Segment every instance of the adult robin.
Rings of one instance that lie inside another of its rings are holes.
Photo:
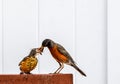
[[[29,54],[29,55],[24,58],[23,59],[19,64],[21,72],[19,73],[22,74],[31,74],[30,71],[32,71],[36,66],[38,62],[37,58],[36,57],[38,53],[39,55],[40,51],[38,48],[33,48]]]
[[[50,39],[45,39],[42,43],[41,47],[39,49],[42,53],[44,48],[44,47],[48,47],[48,48],[52,55],[59,64],[61,66],[53,73],[60,73],[60,71],[64,68],[64,64],[70,65],[71,66],[75,68],[81,75],[86,76],[86,74],[80,69],[79,69],[75,63],[75,62],[70,55],[66,50],[64,47],[57,43],[56,43]]]

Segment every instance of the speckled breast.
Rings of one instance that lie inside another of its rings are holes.
[[[38,62],[37,58],[35,57],[30,56],[32,57],[27,57],[27,59],[21,62],[20,66],[20,70],[26,73],[29,72],[35,68]]]

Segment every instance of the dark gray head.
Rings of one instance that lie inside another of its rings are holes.
[[[54,41],[53,41],[50,39],[45,39],[45,41],[44,39],[40,48],[39,49],[41,55],[44,49],[44,47],[52,48],[54,45],[55,44]]]
[[[39,53],[37,49],[38,48],[33,48],[30,52],[29,56],[34,56],[38,53]]]
[[[49,39],[45,39],[42,43],[43,48],[44,47],[48,47],[49,48],[53,47],[54,43],[53,41]]]

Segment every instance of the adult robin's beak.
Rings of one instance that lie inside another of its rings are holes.
[[[42,56],[42,51],[43,53],[44,47],[42,45],[39,49],[38,47],[38,51]]]

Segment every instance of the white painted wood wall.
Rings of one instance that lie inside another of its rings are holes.
[[[42,41],[46,38],[50,38],[57,42],[61,44],[67,49],[78,65],[87,75],[87,78],[83,77],[76,71],[72,67],[66,66],[62,71],[62,73],[74,73],[74,83],[77,84],[120,84],[119,78],[120,70],[117,68],[120,62],[119,59],[119,43],[120,39],[119,38],[120,34],[119,23],[119,12],[120,5],[118,4],[120,1],[116,0],[0,0],[0,56],[0,74],[16,74],[20,73],[18,65],[22,58],[26,56],[32,48],[40,46]],[[58,65],[52,57],[49,52],[47,48],[46,48],[42,56],[38,56],[39,63],[36,69],[31,73],[50,73],[57,69]]]

